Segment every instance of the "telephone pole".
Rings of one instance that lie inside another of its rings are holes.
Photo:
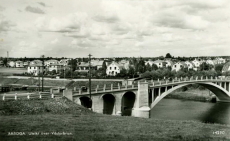
[[[44,79],[44,57],[46,56],[43,55],[41,56],[42,60],[42,93],[44,90],[44,81],[43,83]]]
[[[88,57],[89,55],[89,93],[90,97],[91,109],[92,111],[92,105],[91,92],[91,56],[93,55],[89,54]]]

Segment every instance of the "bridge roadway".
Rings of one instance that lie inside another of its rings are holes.
[[[89,92],[82,92],[79,88],[79,91],[65,90],[63,94],[65,96],[71,100],[88,108],[92,108],[92,110],[99,113],[117,115],[115,114],[129,115],[137,117],[149,117],[149,111],[161,100],[166,96],[176,90],[185,86],[193,84],[198,84],[203,86],[213,92],[216,96],[219,102],[230,102],[230,80],[224,79],[211,78],[205,77],[206,78],[200,77],[194,77],[188,78],[177,78],[170,81],[167,80],[163,81],[140,81],[136,84],[129,86],[112,86],[114,85],[108,86],[104,85],[103,87],[97,87],[92,89],[91,98]]]

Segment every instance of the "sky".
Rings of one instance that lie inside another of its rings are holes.
[[[47,57],[65,57],[69,58],[86,57],[91,54],[95,57],[150,57],[165,56],[167,52],[174,56],[185,56],[189,57],[202,56],[229,56],[230,48],[230,0],[0,0],[0,56],[6,57],[8,51],[10,57],[39,57],[44,54]]]

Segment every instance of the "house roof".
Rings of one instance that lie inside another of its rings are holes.
[[[162,60],[155,60],[157,61],[153,61],[153,63],[161,63],[165,61]]]
[[[125,65],[115,62],[113,62],[108,65],[109,66],[113,64],[119,67],[120,70],[126,67],[123,66]]]
[[[85,62],[80,62],[82,63],[78,66],[83,67],[88,67],[89,65],[88,61],[87,63]]]
[[[50,59],[52,60],[48,60],[44,62],[58,62],[58,60]]]
[[[104,61],[96,60],[92,60],[91,63],[92,66],[102,66]]]
[[[38,67],[36,66],[42,67],[42,64],[40,63],[38,64],[31,64],[27,67]]]
[[[230,65],[230,62],[228,62],[223,66],[222,71],[223,72],[230,71],[229,69]]]

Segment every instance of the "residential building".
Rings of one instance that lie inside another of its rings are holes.
[[[172,59],[166,59],[164,62],[166,67],[172,67],[173,63],[174,64],[171,60]]]
[[[59,62],[59,63],[65,65],[63,66],[67,66],[69,61],[69,59],[61,59]]]
[[[100,67],[101,69],[104,61],[96,60],[92,60],[91,62],[91,66],[95,67],[96,70],[100,69]]]
[[[22,64],[25,64],[21,61],[16,61],[15,63],[15,67],[18,68],[23,68],[25,66]]]
[[[165,64],[163,60],[157,60],[152,63],[156,64],[158,67],[159,68],[166,67],[166,62]]]
[[[4,64],[2,60],[0,60],[0,66],[3,66]]]
[[[187,65],[188,70],[193,70],[195,66],[192,62],[188,61],[183,62]]]
[[[8,64],[9,67],[15,67],[15,61],[9,61]]]
[[[196,59],[191,62],[194,64],[194,68],[193,69],[197,71],[199,68],[201,64],[201,62]]]
[[[50,64],[48,67],[48,71],[51,71],[49,72],[54,71],[57,73],[59,73],[62,69],[63,71],[64,67],[63,64],[55,63],[54,64]]]
[[[45,65],[42,70],[42,64],[30,64],[27,68],[27,73],[32,74],[36,76],[38,76],[38,74],[43,72],[43,74],[46,70],[45,69]]]
[[[187,64],[186,66],[185,62],[179,62],[175,63],[172,67],[172,71],[176,71],[176,72],[184,68],[187,68]]]
[[[130,65],[129,61],[125,60],[121,60],[118,64],[119,64],[125,68],[127,70],[128,70]]]
[[[120,73],[121,69],[125,68],[124,67],[124,66],[115,62],[113,62],[107,66],[106,73],[108,76],[115,76]]]
[[[41,64],[42,64],[42,61],[40,60],[34,60],[30,62],[30,65]]]
[[[230,62],[228,62],[223,66],[222,70],[222,73],[229,71],[230,71]]]
[[[23,61],[23,67],[26,68],[29,66],[30,62],[29,61],[25,61],[24,63]]]
[[[225,59],[221,58],[217,58],[215,59],[218,65],[219,64],[223,64],[227,61]]]
[[[207,62],[206,63],[210,65],[213,65],[213,67],[216,63],[216,61],[209,59],[205,61]]]
[[[51,60],[44,61],[44,65],[48,67],[52,64],[57,64],[58,62],[58,60],[51,59]]]

